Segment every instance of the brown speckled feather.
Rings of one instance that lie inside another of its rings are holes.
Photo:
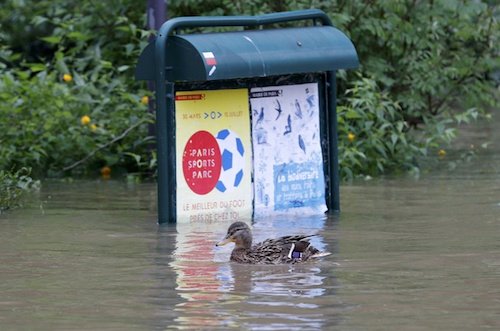
[[[223,245],[229,242],[234,242],[236,246],[232,252],[230,260],[238,263],[259,264],[282,264],[303,262],[311,258],[328,255],[330,253],[322,253],[311,245],[309,240],[313,235],[296,235],[286,236],[274,239],[267,239],[262,242],[252,246],[252,237],[250,229],[244,222],[235,222],[229,228],[225,239],[216,245]]]
[[[275,239],[268,239],[255,245],[250,249],[234,249],[231,255],[231,261],[242,263],[267,264],[272,264],[295,263],[308,260],[313,254],[320,252],[317,249],[310,245],[308,239],[314,235],[295,235],[293,236],[287,236]],[[290,249],[292,248],[292,244],[295,244],[295,251],[302,253],[301,258],[289,258]]]

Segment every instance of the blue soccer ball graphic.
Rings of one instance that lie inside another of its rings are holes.
[[[221,159],[222,163],[221,168],[221,173],[218,181],[216,185],[216,189],[221,192],[231,191],[236,188],[241,184],[244,174],[245,161],[244,156],[245,152],[242,141],[239,136],[229,129],[224,129],[219,131],[216,137],[221,153]]]

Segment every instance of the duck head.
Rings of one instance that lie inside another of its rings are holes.
[[[216,244],[216,246],[222,246],[227,244],[231,242],[235,242],[235,248],[251,248],[252,242],[252,236],[251,231],[249,227],[246,223],[238,221],[240,222],[235,222],[231,224],[224,239]]]

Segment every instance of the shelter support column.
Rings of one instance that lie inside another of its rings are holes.
[[[175,222],[174,208],[172,208],[174,196],[171,193],[176,191],[174,189],[175,173],[173,167],[174,162],[170,159],[175,155],[171,152],[174,145],[173,129],[174,97],[174,84],[169,82],[157,82],[157,94],[156,127],[158,174],[157,182],[158,182],[158,224]]]
[[[337,88],[336,81],[336,74],[333,70],[327,73],[327,86],[328,84],[327,93],[328,105],[329,109],[327,110],[328,130],[328,135],[329,141],[328,145],[329,169],[328,168],[329,178],[327,205],[329,212],[340,212],[339,179],[339,171],[338,148],[338,143],[336,100],[336,92]]]

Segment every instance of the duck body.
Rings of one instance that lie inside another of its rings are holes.
[[[310,244],[309,239],[315,235],[297,235],[285,236],[274,239],[268,239],[258,244],[252,245],[252,237],[250,229],[246,223],[242,222],[234,222],[229,228],[226,236],[223,241],[219,242],[216,246],[221,246],[233,241],[236,245],[231,254],[230,260],[237,263],[256,264],[293,264],[328,255],[331,253],[321,252]]]

